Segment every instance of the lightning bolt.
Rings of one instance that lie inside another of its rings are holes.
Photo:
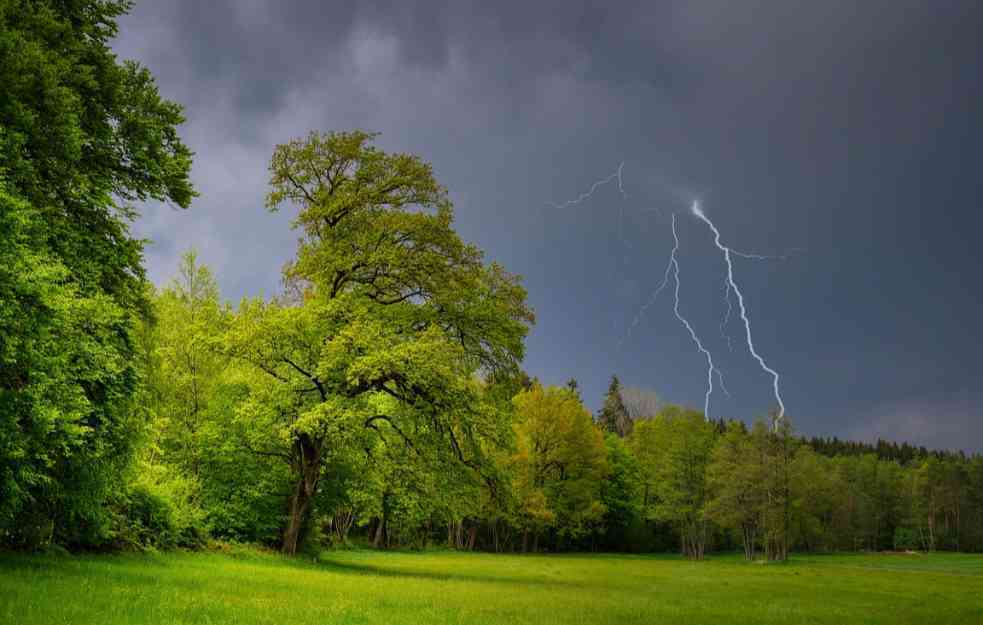
[[[661,293],[669,285],[670,275],[675,281],[673,312],[675,316],[688,331],[697,348],[706,358],[708,365],[708,384],[705,399],[704,416],[709,420],[709,407],[710,397],[713,391],[713,377],[716,373],[720,383],[721,390],[729,397],[731,395],[724,384],[722,372],[715,366],[711,354],[704,346],[693,328],[686,318],[679,312],[679,295],[680,285],[678,260],[676,255],[679,247],[679,240],[676,228],[676,214],[672,213],[672,230],[674,242],[670,257],[663,274],[663,280],[653,292],[649,299],[637,313],[628,329],[627,336],[630,337],[632,329],[637,326],[647,309],[653,305]]]
[[[732,312],[732,304],[730,298],[730,287],[729,282],[725,281],[724,283],[725,301],[727,305],[727,310],[719,327],[721,335],[726,341],[728,346],[729,351],[733,352],[733,347],[731,337],[726,332],[726,327],[729,322]]]
[[[722,244],[719,231],[710,219],[706,216],[698,200],[693,202],[690,209],[693,215],[705,223],[713,233],[715,246],[723,253],[727,268],[726,279],[724,283],[724,297],[727,307],[726,314],[719,326],[720,334],[726,341],[729,349],[733,351],[732,339],[725,331],[733,313],[732,292],[737,296],[738,311],[744,324],[746,341],[749,351],[761,368],[772,377],[774,394],[779,407],[779,413],[775,422],[776,426],[784,418],[785,408],[780,392],[778,372],[770,367],[755,347],[743,295],[734,277],[732,257],[737,257],[752,260],[787,260],[792,252],[800,250],[796,248],[783,255],[766,255],[738,250]],[[674,243],[661,282],[634,317],[625,335],[617,345],[621,346],[668,285],[671,277],[674,282],[674,299],[673,312],[678,321],[685,327],[697,348],[707,361],[707,389],[705,394],[704,411],[705,418],[710,419],[709,410],[710,400],[714,390],[714,377],[718,378],[721,391],[730,398],[722,372],[716,367],[711,353],[704,345],[693,327],[680,311],[680,270],[677,254],[680,244],[676,226],[676,214],[673,212],[671,224]],[[561,203],[549,202],[552,207],[560,209],[581,203],[591,198],[599,188],[616,180],[621,199],[627,199],[623,184],[623,161],[613,174],[596,181],[583,193],[576,198]],[[623,243],[628,246],[623,234],[624,208],[623,203],[620,212],[619,234]]]
[[[640,322],[646,312],[655,302],[660,294],[668,284],[672,267],[672,255],[669,260],[664,271],[663,279],[659,286],[655,289],[643,306],[639,310],[634,317],[626,332],[626,336],[619,340],[618,347],[620,348],[626,339],[630,337],[633,330]],[[673,213],[673,221],[676,219]],[[675,252],[675,247],[673,253]]]
[[[679,312],[680,292],[679,265],[676,254],[679,247],[679,240],[676,228],[676,216],[673,212],[672,219],[672,230],[674,241],[674,246],[671,251],[669,264],[672,270],[675,283],[673,312],[677,319],[685,326],[698,349],[705,357],[707,361],[707,389],[705,397],[704,417],[709,420],[709,410],[710,398],[713,391],[713,377],[715,372],[722,379],[722,374],[715,366],[711,354],[704,346],[693,328],[686,318]]]
[[[753,342],[750,321],[748,317],[743,295],[734,278],[732,255],[747,258],[756,258],[760,256],[735,251],[721,242],[721,236],[719,231],[710,219],[706,216],[701,207],[699,201],[694,201],[691,207],[691,212],[708,226],[714,235],[714,242],[716,246],[723,254],[727,269],[726,295],[729,307],[730,303],[729,295],[732,290],[737,297],[738,309],[745,328],[746,341],[750,353],[755,359],[763,370],[772,376],[774,395],[779,407],[779,413],[775,422],[777,429],[778,423],[784,418],[785,408],[780,392],[779,384],[780,378],[778,372],[768,366],[765,360],[757,351]],[[675,228],[673,230],[675,237]]]
[[[718,376],[718,381],[722,392],[729,398],[732,396],[724,384],[724,380],[723,375],[719,368],[717,367],[716,372]]]
[[[733,352],[733,347],[731,337],[726,332],[726,327],[730,320],[733,310],[732,302],[730,298],[731,286],[729,281],[725,279],[724,284],[724,297],[727,309],[719,327],[721,336],[727,343],[729,351]],[[774,260],[783,261],[787,260],[794,254],[806,248],[791,248],[786,254],[780,255],[765,255],[753,253],[740,252],[731,248],[731,253],[736,256],[748,259],[757,260]]]
[[[724,280],[724,297],[727,308],[726,312],[719,326],[721,335],[727,343],[729,351],[733,352],[733,347],[731,338],[725,331],[733,311],[732,303],[730,298],[731,286],[729,280]],[[788,259],[793,253],[803,248],[792,248],[787,254],[781,255],[765,255],[753,253],[742,252],[731,249],[733,255],[748,259],[757,260],[776,260],[783,261]]]
[[[627,195],[624,190],[622,173],[623,173],[624,162],[621,162],[615,172],[608,176],[593,183],[587,191],[579,195],[577,198],[559,203],[550,202],[549,204],[555,208],[562,209],[574,205],[582,203],[593,196],[597,189],[617,179],[618,190],[623,199],[627,199]]]
[[[558,209],[562,209],[574,205],[579,204],[591,198],[597,189],[611,182],[616,180],[618,191],[622,197],[622,200],[626,200],[628,196],[624,189],[623,182],[623,175],[624,161],[622,161],[614,173],[593,183],[586,192],[580,194],[577,198],[560,203],[550,202],[547,204]],[[625,214],[624,203],[622,203],[619,210],[619,218],[618,231],[619,239],[626,248],[631,249],[631,245],[624,235],[624,218]]]

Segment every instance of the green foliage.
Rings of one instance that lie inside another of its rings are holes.
[[[198,537],[211,536],[215,538],[274,546],[278,543],[282,522],[284,497],[288,489],[288,471],[281,461],[247,452],[231,437],[235,431],[222,413],[216,411],[208,415],[215,420],[206,422],[199,439],[201,456],[197,474],[193,475],[178,464],[172,464],[150,455],[138,475],[138,481],[149,473],[154,472],[185,479],[180,486],[179,512],[194,521],[190,525],[192,535]]]
[[[604,438],[607,458],[608,474],[601,482],[600,500],[605,509],[602,526],[603,542],[609,548],[617,548],[624,545],[633,522],[641,515],[641,497],[637,462],[621,437],[609,432]]]
[[[720,439],[714,452],[712,461],[707,468],[708,485],[712,495],[707,507],[707,516],[722,527],[739,531],[746,559],[753,561],[762,523],[762,515],[767,504],[767,494],[761,485],[765,483],[767,471],[766,456],[754,444],[755,440],[750,437],[741,423],[731,422]]]
[[[147,199],[171,201],[186,208],[195,194],[188,179],[192,155],[177,136],[176,127],[184,122],[179,105],[161,98],[149,72],[133,62],[119,63],[108,44],[117,31],[116,19],[129,8],[130,2],[117,0],[85,0],[66,2],[51,0],[1,0],[0,5],[0,84],[4,85],[4,97],[0,99],[0,167],[11,190],[42,212],[46,227],[40,236],[67,268],[82,293],[105,293],[127,310],[140,303],[143,292],[142,242],[129,236],[127,219],[136,213],[126,202]]]
[[[70,201],[72,209],[82,205],[105,210],[111,194],[124,200],[167,199],[186,207],[195,195],[188,178],[192,155],[176,135],[175,127],[183,122],[180,106],[161,98],[148,71],[133,62],[119,63],[108,44],[117,32],[116,20],[130,8],[128,0],[83,0],[66,3],[54,0],[3,0],[0,4],[0,84],[4,84],[4,97],[0,102],[0,117],[4,129],[0,163],[13,187],[34,204],[46,206]]]
[[[707,539],[706,506],[708,499],[707,470],[715,444],[714,427],[705,420],[701,413],[669,405],[653,418],[636,423],[629,444],[639,463],[644,494],[643,499],[647,516],[652,519],[672,522],[679,530],[684,552],[689,556],[698,559],[703,557]]]
[[[174,530],[170,507],[163,498],[143,486],[133,486],[126,492],[117,496],[116,506],[119,514],[118,527],[114,533],[114,539],[119,546],[125,549],[141,549],[145,547],[173,547],[173,534]]]
[[[972,520],[980,496],[981,463],[942,463],[935,455],[908,469],[870,455],[827,458],[793,437],[787,417],[778,432],[761,420],[749,430],[740,422],[707,423],[699,414],[670,405],[652,419],[640,419],[629,438],[601,434],[572,388],[545,388],[517,370],[497,369],[478,382],[461,349],[437,333],[417,335],[411,345],[388,331],[398,314],[379,324],[374,317],[391,310],[343,293],[333,299],[318,298],[314,285],[283,301],[245,300],[234,314],[221,303],[211,274],[188,255],[178,280],[153,297],[156,323],[139,326],[149,388],[143,401],[153,415],[136,480],[137,493],[124,501],[106,532],[119,545],[134,548],[197,544],[206,531],[219,538],[281,546],[298,484],[297,443],[305,436],[322,450],[298,547],[310,555],[326,544],[349,545],[352,539],[382,548],[424,548],[441,542],[458,549],[528,550],[601,549],[651,551],[677,547],[696,558],[709,546],[729,549],[731,531],[752,560],[759,550],[779,560],[792,548],[811,551],[932,547],[927,538],[936,535],[936,547],[972,546],[972,521],[955,533],[956,513]],[[355,384],[395,370],[426,392],[413,407],[384,391],[321,399],[318,387],[348,379],[350,371],[358,372]],[[393,367],[391,350],[398,348],[401,370]],[[443,403],[426,405],[437,389]]]
[[[893,548],[896,550],[920,550],[922,547],[921,541],[917,531],[911,528],[901,527],[896,527],[893,539]]]
[[[452,228],[452,206],[426,163],[411,155],[385,153],[371,145],[373,134],[356,132],[313,134],[278,147],[271,161],[270,209],[289,201],[301,208],[295,223],[302,233],[297,257],[284,272],[295,296],[277,301],[243,301],[222,342],[228,354],[248,370],[242,378],[249,395],[235,411],[240,444],[254,453],[283,459],[295,478],[282,544],[285,552],[294,553],[306,534],[327,458],[371,448],[373,437],[379,437],[390,455],[408,456],[427,452],[482,473],[486,466],[484,446],[504,438],[508,427],[494,401],[487,401],[474,377],[478,371],[514,371],[523,354],[523,340],[532,317],[517,279],[494,264],[485,266],[478,248],[464,244]]]
[[[0,190],[0,270],[0,529],[2,542],[30,547],[54,541],[82,544],[99,543],[107,538],[107,518],[101,504],[125,465],[137,433],[140,408],[131,400],[137,386],[136,372],[126,356],[130,349],[131,317],[110,298],[100,294],[83,295],[71,279],[69,270],[39,243],[44,226],[40,213]]]
[[[179,106],[160,98],[149,72],[132,63],[118,63],[108,44],[116,32],[115,20],[129,8],[129,2],[104,0],[56,1],[0,0],[0,173],[5,183],[0,195],[0,409],[0,543],[30,547],[56,542],[77,546],[98,546],[111,539],[112,523],[106,504],[109,491],[118,488],[141,429],[140,380],[134,344],[134,319],[145,306],[141,242],[130,237],[127,221],[135,212],[120,202],[153,198],[187,206],[194,194],[188,179],[191,154],[178,138],[175,127],[182,122]]]
[[[222,383],[228,360],[214,343],[224,330],[231,312],[221,304],[218,286],[208,268],[198,264],[196,252],[188,252],[182,259],[178,277],[154,299],[156,333],[150,346],[148,376],[153,376],[152,388],[155,417],[153,426],[159,461],[166,463],[193,477],[200,475],[206,452],[203,443],[211,410]]]
[[[516,416],[516,451],[511,461],[518,501],[516,525],[535,534],[546,528],[552,528],[560,538],[580,536],[602,520],[606,509],[601,500],[600,485],[609,472],[603,435],[594,424],[590,414],[583,406],[575,392],[567,388],[544,387],[538,385],[515,396]]]

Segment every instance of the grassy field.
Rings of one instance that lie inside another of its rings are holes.
[[[420,553],[328,552],[317,562],[284,560],[277,556],[243,551],[230,555],[220,553],[66,557],[0,556],[0,623],[7,625],[223,624],[261,624],[280,625],[469,623],[474,624],[745,624],[854,623],[971,625],[983,623],[983,557],[956,554],[798,557],[784,565],[749,564],[729,555],[695,563],[669,557],[585,555],[521,556],[443,552]]]

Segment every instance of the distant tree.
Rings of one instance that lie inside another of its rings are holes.
[[[602,530],[605,535],[607,548],[623,548],[622,542],[628,530],[641,514],[641,504],[638,465],[623,439],[612,433],[607,433],[604,438],[607,455],[608,474],[601,484],[600,499],[605,509]]]
[[[621,395],[621,383],[615,374],[612,378],[605,396],[604,403],[598,415],[598,422],[602,429],[622,437],[626,436],[631,430],[631,420]]]
[[[707,468],[711,461],[715,441],[714,428],[699,412],[669,405],[653,418],[637,423],[628,443],[639,463],[643,487],[649,492],[645,497],[647,514],[652,519],[670,521],[678,529],[683,553],[692,559],[703,559],[707,540],[707,505],[709,498],[707,479]]]
[[[780,420],[773,413],[771,430],[767,433],[760,420],[751,433],[753,443],[757,449],[762,450],[766,463],[763,485],[765,489],[766,499],[762,523],[764,532],[765,546],[768,559],[782,561],[787,559],[791,542],[793,463],[799,441],[792,435],[791,422],[787,416]]]
[[[909,479],[909,521],[919,534],[923,548],[930,551],[938,549],[960,550],[965,548],[966,525],[965,518],[979,515],[978,509],[974,514],[968,504],[967,496],[970,486],[975,488],[979,459],[970,464],[951,457],[939,458],[931,454],[914,468]]]
[[[554,527],[561,538],[574,538],[585,534],[593,524],[600,521],[605,511],[601,498],[601,484],[608,472],[607,457],[603,435],[595,426],[589,413],[569,389],[536,386],[531,390],[518,394],[514,400],[516,408],[516,451],[512,461],[519,498],[519,524],[526,534],[531,533],[535,542],[543,529]]]
[[[801,445],[796,450],[793,462],[791,490],[792,498],[792,544],[807,551],[832,551],[837,549],[836,524],[836,513],[847,488],[842,482],[833,460],[814,452],[809,445]]]
[[[983,455],[975,455],[966,462],[965,485],[965,519],[962,524],[965,529],[964,539],[959,546],[970,551],[983,551]]]
[[[620,391],[622,402],[630,422],[635,422],[642,419],[651,417],[657,414],[664,404],[655,392],[650,390],[632,387],[622,387]]]
[[[793,437],[789,418],[776,421],[773,416],[772,426],[767,426],[763,420],[757,420],[748,434],[740,424],[732,422],[727,428],[714,452],[713,461],[708,468],[708,479],[712,497],[707,508],[708,516],[723,526],[740,531],[746,559],[754,559],[757,542],[762,541],[768,560],[783,560],[787,558],[793,535],[793,525],[799,518],[796,513],[802,504],[793,488],[798,484],[795,474],[798,440]]]
[[[166,453],[168,462],[176,465],[195,478],[200,474],[203,454],[207,453],[202,444],[201,435],[211,404],[218,389],[227,360],[216,343],[223,332],[231,311],[221,304],[218,286],[209,269],[199,263],[196,252],[190,251],[182,256],[177,278],[155,298],[155,311],[158,322],[158,333],[155,356],[158,364],[153,385],[159,397],[154,417],[157,440]]]
[[[722,527],[736,530],[740,533],[745,559],[754,560],[766,501],[766,494],[761,487],[766,477],[766,468],[761,455],[744,429],[737,422],[731,422],[714,451],[712,461],[708,467],[708,486],[712,495],[707,507],[708,517]]]
[[[570,378],[566,384],[566,388],[576,395],[582,401],[579,388],[579,384],[575,378]]]

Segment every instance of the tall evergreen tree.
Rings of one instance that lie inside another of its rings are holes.
[[[582,401],[579,388],[579,384],[576,379],[571,377],[566,384],[566,388],[575,395],[578,399]]]
[[[632,422],[624,403],[621,393],[622,386],[617,376],[613,375],[602,407],[597,418],[599,425],[606,431],[611,432],[623,437],[629,434],[632,428]]]

